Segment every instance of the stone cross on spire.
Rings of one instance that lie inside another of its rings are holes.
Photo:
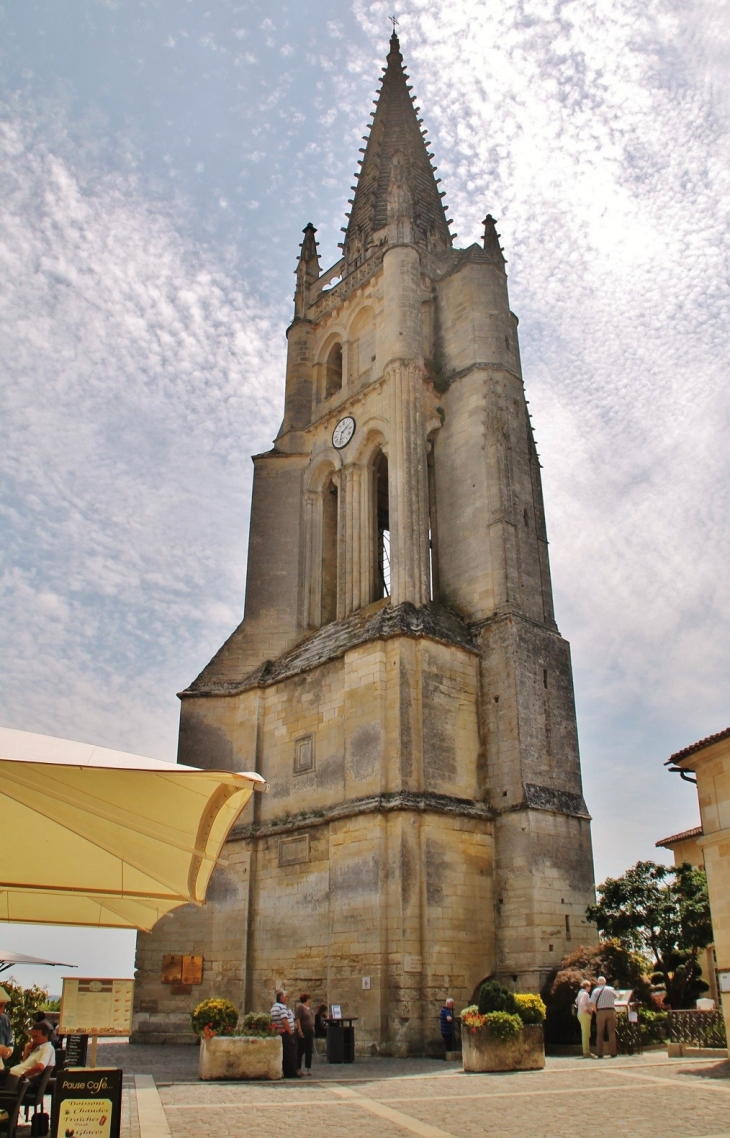
[[[388,211],[389,191],[392,187],[395,161],[397,182],[403,182],[402,171],[413,206],[412,231],[410,239],[415,243],[437,251],[451,247],[452,240],[432,162],[433,154],[429,153],[408,81],[395,28],[397,20],[391,17],[394,24],[386,66],[363,159],[343,244],[348,271],[361,262],[370,246],[387,240],[389,218]]]

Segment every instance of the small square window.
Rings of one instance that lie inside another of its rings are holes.
[[[303,773],[314,769],[314,739],[313,735],[308,735],[295,740],[294,765],[294,773]]]

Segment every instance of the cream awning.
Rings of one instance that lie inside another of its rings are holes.
[[[0,728],[0,920],[8,921],[150,930],[163,915],[185,903],[203,904],[208,883],[230,829],[253,792],[266,786],[259,774],[203,770],[55,738]]]

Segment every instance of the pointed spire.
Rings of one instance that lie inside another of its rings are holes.
[[[483,223],[484,227],[483,248],[493,262],[502,268],[506,263],[500,243],[500,236],[497,232],[495,219],[491,215],[487,215]]]
[[[304,237],[300,249],[300,254],[296,271],[297,281],[295,296],[295,317],[303,316],[307,303],[307,292],[310,285],[317,280],[321,273],[317,242],[315,236],[317,231],[310,221],[303,230]]]
[[[404,67],[398,37],[393,29],[387,63],[362,161],[345,237],[344,248],[348,271],[360,263],[373,241],[380,242],[393,228],[393,184],[404,187],[396,192],[399,221],[396,231],[402,234],[408,232],[412,241],[432,249],[445,249],[451,247],[451,239],[431,160]],[[408,197],[413,205],[407,207]]]

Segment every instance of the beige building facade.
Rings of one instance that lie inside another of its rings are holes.
[[[672,755],[668,762],[675,769],[695,773],[701,820],[701,834],[694,839],[701,852],[706,874],[714,937],[714,953],[719,983],[711,994],[721,1001],[728,1035],[730,1039],[730,727]]]
[[[463,1006],[481,980],[495,974],[516,990],[534,991],[567,950],[595,939],[584,912],[594,898],[589,819],[582,792],[570,655],[554,618],[539,464],[522,380],[516,318],[509,308],[504,259],[493,219],[487,216],[482,244],[455,249],[422,125],[394,34],[354,193],[340,261],[322,272],[313,225],[306,226],[298,264],[294,319],[289,329],[284,419],[272,450],[255,457],[244,620],[182,697],[179,761],[199,766],[258,770],[271,786],[238,822],[203,909],[178,911],[138,940],[136,1040],[188,1039],[190,1007],[207,995],[227,996],[245,1010],[268,1009],[279,984],[357,1016],[359,1042],[392,1054],[422,1053],[439,1040],[437,1011],[448,994]],[[202,985],[162,984],[162,958],[187,953],[204,957]]]

